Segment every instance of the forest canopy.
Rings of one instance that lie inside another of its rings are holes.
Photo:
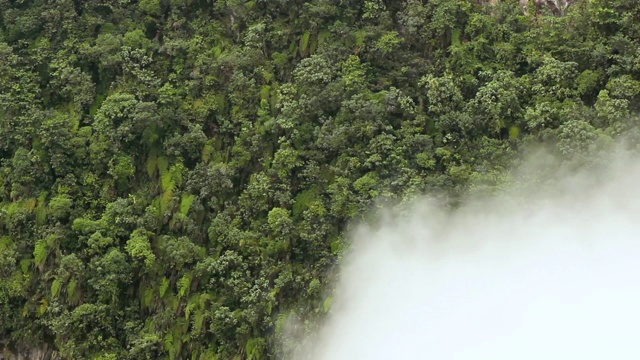
[[[622,135],[635,147],[640,139],[640,3],[635,0],[576,0],[560,14],[543,5],[522,9],[520,1],[420,0],[57,0],[0,0],[0,347],[14,353],[35,348],[53,349],[62,359],[285,359],[296,346],[285,330],[292,320],[309,332],[331,307],[331,287],[351,223],[365,220],[373,204],[401,203],[421,194],[438,194],[452,207],[463,194],[497,191],[512,179],[509,170],[523,148],[546,144],[567,167],[598,160],[592,154]]]

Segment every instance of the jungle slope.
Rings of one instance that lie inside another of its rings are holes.
[[[442,194],[453,204],[462,193],[496,191],[511,179],[507,168],[523,147],[546,142],[568,163],[588,163],[587,150],[603,146],[621,134],[637,145],[640,96],[640,5],[634,0],[578,0],[559,18],[545,8],[523,14],[518,0],[503,1],[491,6],[465,0],[317,0],[313,1],[95,0],[86,1],[0,0],[0,339],[11,351],[49,346],[66,359],[263,359],[285,357],[296,343],[287,340],[283,325],[293,318],[310,330],[331,305],[329,286],[351,222],[360,220],[375,200],[392,203],[407,200],[421,193]]]

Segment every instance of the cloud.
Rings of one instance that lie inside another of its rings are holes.
[[[457,210],[444,210],[434,202],[423,200],[413,204],[405,216],[389,218],[374,228],[363,226],[354,234],[352,251],[345,257],[331,312],[306,353],[312,360],[443,359],[460,360],[475,359],[640,359],[640,347],[637,336],[640,332],[640,161],[626,156],[612,156],[605,166],[594,166],[577,171],[544,175],[554,186],[543,186],[531,179],[542,172],[545,162],[528,161],[520,175],[520,184],[492,197],[468,200]]]

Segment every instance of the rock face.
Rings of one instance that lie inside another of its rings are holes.
[[[26,352],[16,353],[10,352],[8,349],[0,350],[0,360],[59,360],[60,358],[58,354],[52,349],[46,346],[43,348],[39,348],[31,349]]]
[[[550,9],[552,13],[559,16],[564,15],[565,10],[568,6],[577,0],[520,0],[520,4],[522,9],[525,14],[529,12],[537,12],[544,8]],[[499,2],[501,0],[476,0],[480,3],[484,5],[493,5]]]
[[[530,9],[532,4],[536,10],[544,6],[548,7],[554,14],[559,15],[563,15],[565,10],[569,5],[576,0],[519,0],[524,12],[527,13]]]

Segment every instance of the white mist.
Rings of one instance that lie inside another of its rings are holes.
[[[354,237],[353,251],[346,257],[330,315],[307,354],[314,360],[344,360],[433,359],[437,360],[612,359],[640,359],[640,168],[637,161],[616,161],[615,165],[586,172],[561,181],[552,189],[543,190],[526,187],[526,196],[519,195],[472,201],[453,213],[445,213],[429,203],[416,204],[408,217],[390,221],[377,230],[362,228]]]

